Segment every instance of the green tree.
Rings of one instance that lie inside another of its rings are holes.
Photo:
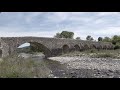
[[[106,42],[111,42],[111,38],[107,37],[104,37],[103,41]]]
[[[60,35],[60,38],[68,38],[73,39],[74,33],[72,32],[66,31],[62,31]]]
[[[100,37],[99,36],[98,41],[102,41],[103,39],[104,38]]]
[[[86,38],[86,40],[91,41],[95,40],[93,38],[93,36],[92,38],[89,34]]]
[[[81,40],[80,37],[76,37],[76,40]]]
[[[115,34],[112,38],[112,42],[114,45],[119,44],[120,44],[120,36],[116,35]]]

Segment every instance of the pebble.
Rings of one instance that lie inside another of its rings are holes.
[[[54,76],[56,77],[53,78],[60,78],[58,77]]]
[[[49,77],[53,77],[55,75],[51,74],[50,73]]]
[[[77,72],[77,74],[80,69],[88,70],[86,69],[93,70],[94,72],[92,75],[99,78],[106,78],[104,77],[112,78],[114,77],[115,78],[117,74],[118,79],[120,75],[119,76],[120,72],[120,59],[104,58],[92,58],[84,56],[79,57],[79,56],[70,57],[66,56],[67,57],[50,57],[49,59],[53,60],[54,61],[58,61],[62,64],[66,63],[67,64],[67,68],[70,69],[75,69],[76,71],[76,72],[73,71],[69,73],[72,74],[72,76],[72,77],[76,77],[73,75],[74,74]],[[78,77],[82,77],[80,76],[78,75]],[[87,73],[91,74],[88,72],[87,72]]]

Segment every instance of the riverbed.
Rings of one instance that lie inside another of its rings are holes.
[[[56,61],[58,61],[62,64],[66,64],[68,71],[68,75],[69,73],[68,77],[83,78],[119,78],[120,76],[120,59],[104,58],[94,58],[86,57],[82,56],[84,57],[80,57],[74,56],[76,57],[50,57],[49,59]]]
[[[119,78],[120,76],[120,59],[104,58],[92,58],[83,56],[83,57],[78,56],[70,57],[69,56],[65,57],[60,56],[58,57],[51,57],[47,59],[45,59],[43,54],[28,54],[22,53],[18,55],[21,57],[26,58],[26,59],[30,57],[37,62],[44,62],[44,63],[46,66],[47,67],[51,70],[50,75],[49,73],[48,78]]]

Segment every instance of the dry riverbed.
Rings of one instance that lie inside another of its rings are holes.
[[[44,54],[40,53],[29,54],[27,53],[21,53],[17,55],[9,56],[11,57],[1,58],[0,61],[0,77],[3,78],[15,78],[19,77],[26,78],[64,78],[120,78],[120,58],[118,57],[120,52],[116,52],[115,50],[113,54],[111,53],[109,54],[107,50],[105,54],[104,55],[103,51],[95,53],[87,52],[75,52],[67,54],[62,55],[57,57],[49,57],[48,59],[44,59]]]
[[[68,78],[119,78],[120,76],[120,59],[104,58],[93,58],[84,56],[80,56],[68,57],[69,56],[64,57],[60,56],[62,57],[50,57],[49,59],[51,60],[60,62],[62,64],[66,65],[67,69],[67,70],[62,73],[66,74],[64,76]]]

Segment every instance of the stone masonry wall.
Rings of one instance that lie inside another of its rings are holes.
[[[29,43],[37,43],[43,46],[42,49],[43,47],[43,51],[47,57],[51,56],[55,56],[61,54],[63,50],[62,50],[64,45],[67,45],[71,51],[75,49],[75,45],[79,46],[80,50],[90,49],[94,47],[94,48],[99,49],[112,49],[113,47],[114,46],[110,43],[96,42],[79,40],[69,39],[61,39],[53,38],[37,37],[2,37],[0,38],[0,42],[2,53],[2,57],[5,57],[13,53],[15,53],[16,50],[18,46],[22,45],[20,44]]]

